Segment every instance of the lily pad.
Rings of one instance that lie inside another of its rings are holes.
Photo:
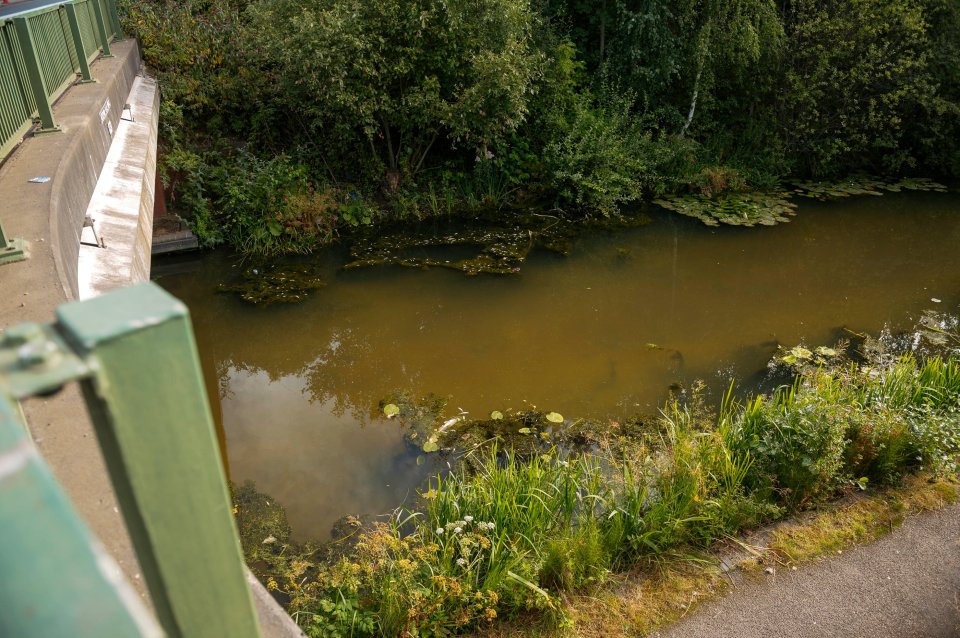
[[[400,408],[395,404],[389,403],[383,406],[383,412],[388,418],[397,416],[400,412]]]
[[[518,433],[523,434],[532,434],[533,432],[532,428],[527,427],[523,427],[523,428],[518,429]]]
[[[432,437],[423,444],[422,448],[425,453],[435,452],[439,450],[439,446],[435,437]]]
[[[502,420],[504,417],[503,413],[495,410],[490,413],[490,419],[493,420]]]
[[[561,423],[564,421],[564,417],[560,414],[556,412],[550,412],[545,415],[546,420],[552,423]]]
[[[813,352],[801,346],[797,346],[789,350],[787,355],[781,357],[781,361],[790,364],[794,364],[802,361],[806,361],[812,358]]]
[[[669,210],[698,219],[708,226],[730,225],[751,227],[757,225],[773,225],[786,222],[796,213],[796,205],[788,200],[790,193],[783,191],[768,191],[764,192],[728,193],[716,197],[710,197],[701,194],[685,195],[655,200],[654,203]]]

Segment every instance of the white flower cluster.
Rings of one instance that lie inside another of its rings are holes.
[[[463,533],[465,529],[472,524],[474,528],[480,531],[493,531],[497,525],[493,522],[487,522],[479,521],[474,523],[475,517],[466,514],[463,519],[456,521],[447,523],[445,526],[436,528],[435,533],[440,536],[451,531],[454,535]]]

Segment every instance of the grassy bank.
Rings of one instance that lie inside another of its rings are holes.
[[[960,360],[934,358],[921,362],[907,356],[883,366],[809,369],[790,387],[740,403],[728,398],[713,415],[699,401],[673,402],[664,408],[658,432],[637,437],[608,437],[587,453],[556,449],[521,453],[492,444],[474,449],[467,460],[446,476],[434,478],[414,509],[395,512],[387,522],[365,529],[358,523],[344,528],[341,541],[322,548],[297,548],[285,542],[283,521],[274,520],[269,543],[257,543],[248,557],[311,636],[433,636],[506,626],[499,621],[521,619],[550,631],[585,622],[585,615],[569,602],[607,587],[638,566],[660,564],[678,556],[693,556],[716,541],[847,493],[894,485],[910,473],[955,476],[960,453]],[[812,553],[784,535],[782,555],[791,557]],[[249,537],[265,537],[266,530],[254,530]]]

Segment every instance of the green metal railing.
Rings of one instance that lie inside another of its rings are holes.
[[[48,325],[24,324],[7,329],[0,343],[0,572],[0,635],[27,638],[66,636],[85,638],[162,636],[254,638],[260,634],[247,585],[227,488],[187,310],[179,301],[150,282],[56,309],[57,322]],[[71,380],[80,381],[88,411],[149,591],[159,625],[141,606],[129,586],[115,575],[103,550],[87,530],[31,442],[17,402],[31,396],[49,396]]]
[[[41,132],[58,130],[52,111],[52,103],[75,81],[92,81],[89,63],[99,55],[110,56],[110,41],[122,37],[115,0],[69,0],[65,2],[52,1],[46,5],[19,12],[8,9],[6,14],[0,16],[0,160],[6,157],[39,118]]]

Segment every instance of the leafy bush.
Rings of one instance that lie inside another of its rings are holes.
[[[589,95],[584,95],[576,102],[565,131],[545,149],[545,162],[551,182],[562,202],[593,212],[609,215],[616,214],[621,205],[639,200],[646,193],[653,192],[655,157],[658,150],[649,133],[644,132],[631,111],[631,100],[623,97],[605,97],[595,104]]]

